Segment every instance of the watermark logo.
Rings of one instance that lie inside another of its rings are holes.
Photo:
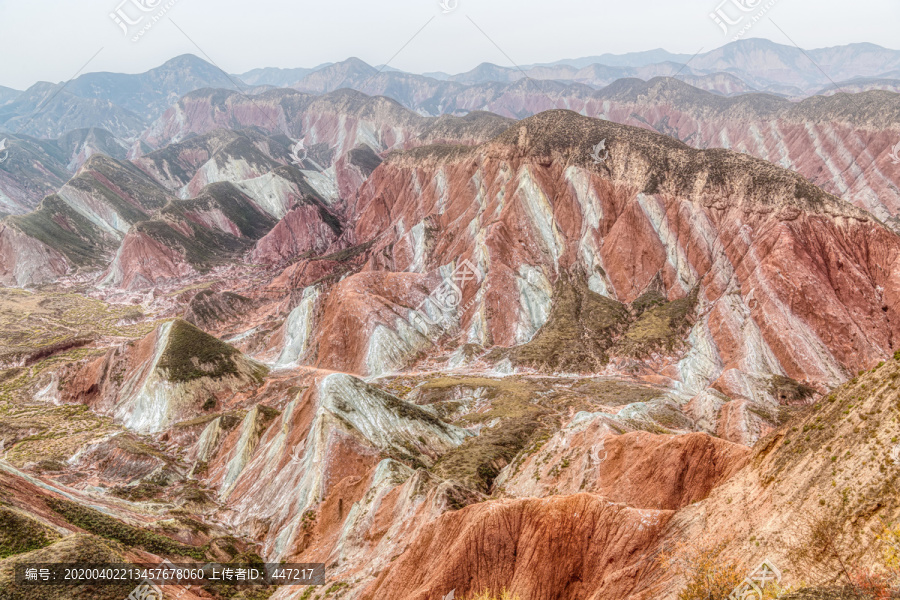
[[[415,310],[414,319],[428,325],[436,325],[441,321],[432,321],[427,315],[430,308],[442,314],[459,308],[463,297],[463,288],[469,281],[481,282],[483,278],[482,272],[468,260],[464,260],[458,265],[449,278],[445,279],[443,283],[420,303]],[[469,306],[462,308],[463,312]]]
[[[892,150],[888,156],[893,164],[900,164],[900,141],[894,147],[893,145]]]
[[[594,146],[592,150],[591,157],[595,165],[606,161],[609,156],[609,152],[606,148],[606,140],[605,138]]]
[[[147,580],[144,580],[127,596],[125,600],[164,600],[163,592],[160,587]]]
[[[122,30],[125,37],[130,37],[132,42],[137,42],[158,22],[162,19],[169,10],[176,4],[179,0],[167,0],[164,5],[162,0],[122,0],[109,15],[112,21]]]
[[[890,453],[890,457],[895,465],[900,466],[900,444],[896,444],[892,449]]]
[[[761,600],[763,596],[763,589],[770,583],[780,583],[782,575],[781,572],[771,560],[767,559],[756,568],[751,575],[743,580],[732,592],[728,597],[728,600]]]
[[[453,11],[458,7],[458,0],[442,0],[439,4],[443,14],[448,14]]]
[[[6,161],[9,157],[9,151],[7,145],[7,138],[2,139],[4,140],[0,140],[0,164]]]
[[[442,598],[442,600],[454,600],[455,596],[455,589],[452,589],[447,595]]]
[[[307,157],[307,151],[305,148],[304,141],[301,139],[293,145],[291,150],[292,164],[302,168],[303,164]]]
[[[710,18],[721,28],[725,36],[731,35],[735,28],[741,27],[732,37],[732,41],[741,39],[779,0],[768,0],[764,5],[762,0],[722,0],[717,6],[714,11],[709,14]]]

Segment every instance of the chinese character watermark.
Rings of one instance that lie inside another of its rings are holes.
[[[463,295],[463,286],[472,280],[479,284],[483,278],[482,272],[468,260],[463,260],[456,268],[449,278],[445,279],[442,284],[421,302],[415,309],[414,319],[428,325],[437,325],[441,320],[433,321],[428,316],[428,308],[435,309],[442,315],[446,312],[450,312],[458,308],[462,301]]]
[[[9,156],[9,151],[7,145],[7,139],[5,138],[2,140],[0,140],[0,165],[7,160]]]
[[[609,152],[606,148],[606,140],[605,138],[594,146],[592,150],[591,157],[595,165],[606,161],[609,156]]]
[[[176,4],[179,0],[168,0],[164,5],[162,0],[122,0],[109,15],[113,22],[121,28],[126,38],[130,36],[131,42],[137,42],[157,23],[161,20],[172,7]]]
[[[751,575],[743,580],[731,593],[728,597],[729,600],[761,600],[763,596],[763,589],[770,583],[780,583],[782,575],[780,571],[771,560],[766,559]]]
[[[888,157],[894,165],[900,164],[900,141],[894,146],[892,148],[891,153],[889,153]]]
[[[779,0],[769,0],[761,6],[763,0],[722,0],[709,16],[723,31],[727,37],[737,27],[742,27],[732,38],[732,42],[741,39]],[[733,8],[726,8],[729,4]]]
[[[147,580],[144,580],[129,594],[125,600],[164,600],[164,597],[161,588]]]

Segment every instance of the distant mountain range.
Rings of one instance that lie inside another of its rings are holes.
[[[193,55],[184,55],[166,62],[161,66],[141,74],[93,73],[84,74],[68,83],[39,82],[22,92],[0,87],[0,130],[48,138],[55,138],[75,129],[98,127],[124,138],[136,136],[182,96],[194,90],[208,87],[235,88],[231,78],[216,67]]]
[[[698,148],[724,147],[744,151],[799,172],[817,184],[899,227],[900,199],[896,178],[885,157],[895,143],[900,85],[900,52],[866,43],[806,51],[760,39],[742,40],[694,57],[657,50],[619,55],[604,55],[515,68],[485,63],[465,73],[422,75],[372,66],[356,58],[309,68],[263,68],[232,76],[196,56],[183,55],[143,74],[87,73],[66,84],[38,83],[23,92],[0,86],[0,139],[9,153],[0,164],[0,214],[20,215],[35,209],[44,197],[55,192],[96,153],[120,160],[135,159],[171,144],[219,129],[259,128],[269,135],[285,135],[319,144],[301,117],[319,109],[339,120],[349,115],[388,129],[399,127],[422,131],[421,117],[476,115],[488,113],[519,120],[549,109],[564,108],[586,115],[655,130]],[[358,141],[381,153],[408,142],[389,137],[355,139],[350,146],[336,145],[328,136],[327,152],[347,153]],[[861,154],[833,144],[830,132],[807,124],[826,123],[842,128],[844,143],[866,150]],[[832,96],[841,91],[870,94],[835,103],[819,97],[792,103],[803,96]],[[392,100],[371,105],[347,89]],[[431,141],[470,138],[456,133],[430,137]],[[379,116],[357,114],[378,105]],[[333,164],[332,157],[321,155],[322,165]],[[859,165],[846,157],[861,156]],[[879,135],[870,133],[877,121]]]
[[[504,95],[511,85],[526,79],[552,83],[547,90],[557,97],[579,96],[627,77],[648,81],[656,77],[675,77],[697,88],[726,96],[760,91],[795,99],[842,90],[900,89],[900,51],[863,43],[807,51],[761,39],[747,39],[692,57],[659,49],[618,55],[609,54],[517,67],[484,63],[467,72],[458,74],[432,73],[424,75],[402,72],[388,66],[374,67],[356,58],[309,68],[261,68],[232,76],[194,55],[182,55],[142,74],[86,73],[66,84],[39,82],[23,92],[0,86],[0,131],[54,139],[76,129],[102,128],[123,139],[135,139],[182,96],[199,89],[215,88],[254,93],[275,87],[320,94],[344,88],[390,97],[421,114],[434,116],[460,110],[460,96],[485,100],[473,109],[489,110],[489,100]],[[517,117],[529,116],[510,108],[500,113]]]
[[[812,95],[829,86],[860,78],[897,79],[900,65],[900,52],[867,43],[852,44],[808,51],[762,39],[748,39],[733,42],[722,47],[696,56],[670,53],[661,49],[617,55],[609,54],[517,67],[484,63],[467,72],[458,74],[434,73],[417,75],[384,69],[380,72],[402,83],[410,77],[472,85],[494,82],[509,83],[526,77],[603,87],[620,78],[634,77],[646,80],[658,76],[676,76],[702,89],[729,94],[750,91],[764,91],[797,98]],[[380,71],[355,58],[339,63],[322,65],[313,69],[260,69],[234,76],[252,84],[294,88],[303,91],[329,91],[343,87],[359,86]],[[722,91],[714,85],[702,85],[706,76],[741,80],[742,85],[735,85],[734,91]]]

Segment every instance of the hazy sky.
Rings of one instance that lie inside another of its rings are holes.
[[[442,71],[463,72],[484,61],[504,65],[554,61],[558,59],[661,48],[687,54],[719,47],[730,40],[709,16],[723,0],[443,0],[455,9],[444,15],[439,0],[328,0],[321,2],[267,0],[0,0],[0,37],[3,53],[0,63],[0,85],[22,89],[38,81],[67,81],[89,61],[84,71],[144,72],[183,52],[206,56],[227,72],[240,73],[260,66],[308,67],[356,56],[375,66],[391,60],[390,66],[413,72]],[[767,15],[757,22],[745,37],[764,37],[783,44],[792,43],[768,20],[770,16],[800,47],[813,48],[865,41],[897,49],[900,26],[900,0],[727,0],[721,9],[734,20],[740,13],[731,2],[758,9],[774,1]],[[128,35],[134,34],[169,3],[174,6],[136,42],[131,41],[109,15],[116,12],[136,23]]]

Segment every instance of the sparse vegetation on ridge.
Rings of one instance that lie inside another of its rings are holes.
[[[72,524],[98,536],[116,541],[131,547],[141,548],[149,552],[163,556],[181,556],[202,559],[206,556],[206,548],[185,545],[166,537],[125,523],[95,510],[64,499],[51,498],[47,500],[49,506]]]
[[[58,600],[62,597],[83,600],[123,600],[134,589],[135,584],[130,582],[110,584],[83,585],[66,589],[69,595],[62,596],[58,586],[23,586],[14,584],[14,566],[38,562],[45,563],[71,563],[94,564],[127,563],[124,557],[125,547],[118,543],[87,534],[77,533],[26,554],[16,555],[0,560],[0,597],[18,600]]]
[[[666,548],[660,554],[657,559],[663,569],[676,573],[683,579],[684,583],[677,596],[678,600],[726,600],[732,592],[751,572],[752,566],[737,560],[727,552],[729,540],[715,539],[710,535],[700,538],[677,542]],[[776,582],[770,582],[762,589],[764,595],[756,600],[775,600],[791,590],[782,587]]]
[[[396,394],[430,406],[447,421],[462,427],[481,426],[479,435],[468,438],[460,445],[441,456],[432,469],[435,474],[483,494],[493,493],[494,480],[501,470],[511,463],[515,466],[539,450],[558,428],[563,420],[574,411],[600,411],[635,402],[650,400],[660,395],[660,391],[652,387],[608,379],[565,379],[512,376],[501,378],[459,375],[429,377],[422,381],[406,376],[399,376],[386,383],[386,388]],[[631,426],[623,421],[623,430],[631,430]]]
[[[688,296],[669,302],[664,299],[640,305],[641,313],[629,327],[623,338],[617,346],[617,351],[630,356],[641,356],[654,351],[672,352],[678,349],[693,322],[693,316],[697,302],[699,288],[695,288]]]
[[[177,320],[172,323],[166,348],[159,360],[158,367],[165,371],[170,381],[182,383],[206,377],[215,379],[230,375],[237,375],[239,371],[235,359],[240,353],[237,349],[182,320]]]
[[[30,357],[45,358],[38,355],[44,349],[76,340],[108,336],[135,338],[147,334],[155,325],[151,322],[142,322],[146,317],[137,307],[108,304],[77,293],[33,292],[11,288],[1,288],[0,296],[0,361],[24,361]]]
[[[28,516],[0,504],[0,559],[45,547],[61,537],[56,532]]]
[[[682,298],[670,302],[659,292],[652,290],[639,297],[629,306],[609,299],[589,289],[583,277],[563,275],[555,285],[550,317],[530,342],[507,351],[493,352],[495,358],[507,353],[518,364],[550,372],[598,372],[615,356],[641,358],[654,353],[671,353],[679,351],[684,344],[684,339],[694,321],[699,288]]]
[[[100,438],[119,429],[110,418],[97,415],[85,406],[67,404],[59,406],[31,403],[27,404],[15,403],[0,399],[0,437],[5,443],[4,459],[14,466],[21,467],[28,463],[46,464],[50,462],[68,459],[85,444]]]
[[[459,600],[520,600],[520,596],[512,593],[506,589],[502,589],[499,593],[494,593],[488,590],[485,590],[481,592],[466,596],[461,596]]]
[[[530,342],[515,349],[513,354],[519,363],[544,370],[570,372],[599,371],[609,360],[609,350],[616,340],[626,329],[629,319],[628,309],[623,305],[589,290],[583,278],[562,276],[555,286],[551,311],[548,320]]]

